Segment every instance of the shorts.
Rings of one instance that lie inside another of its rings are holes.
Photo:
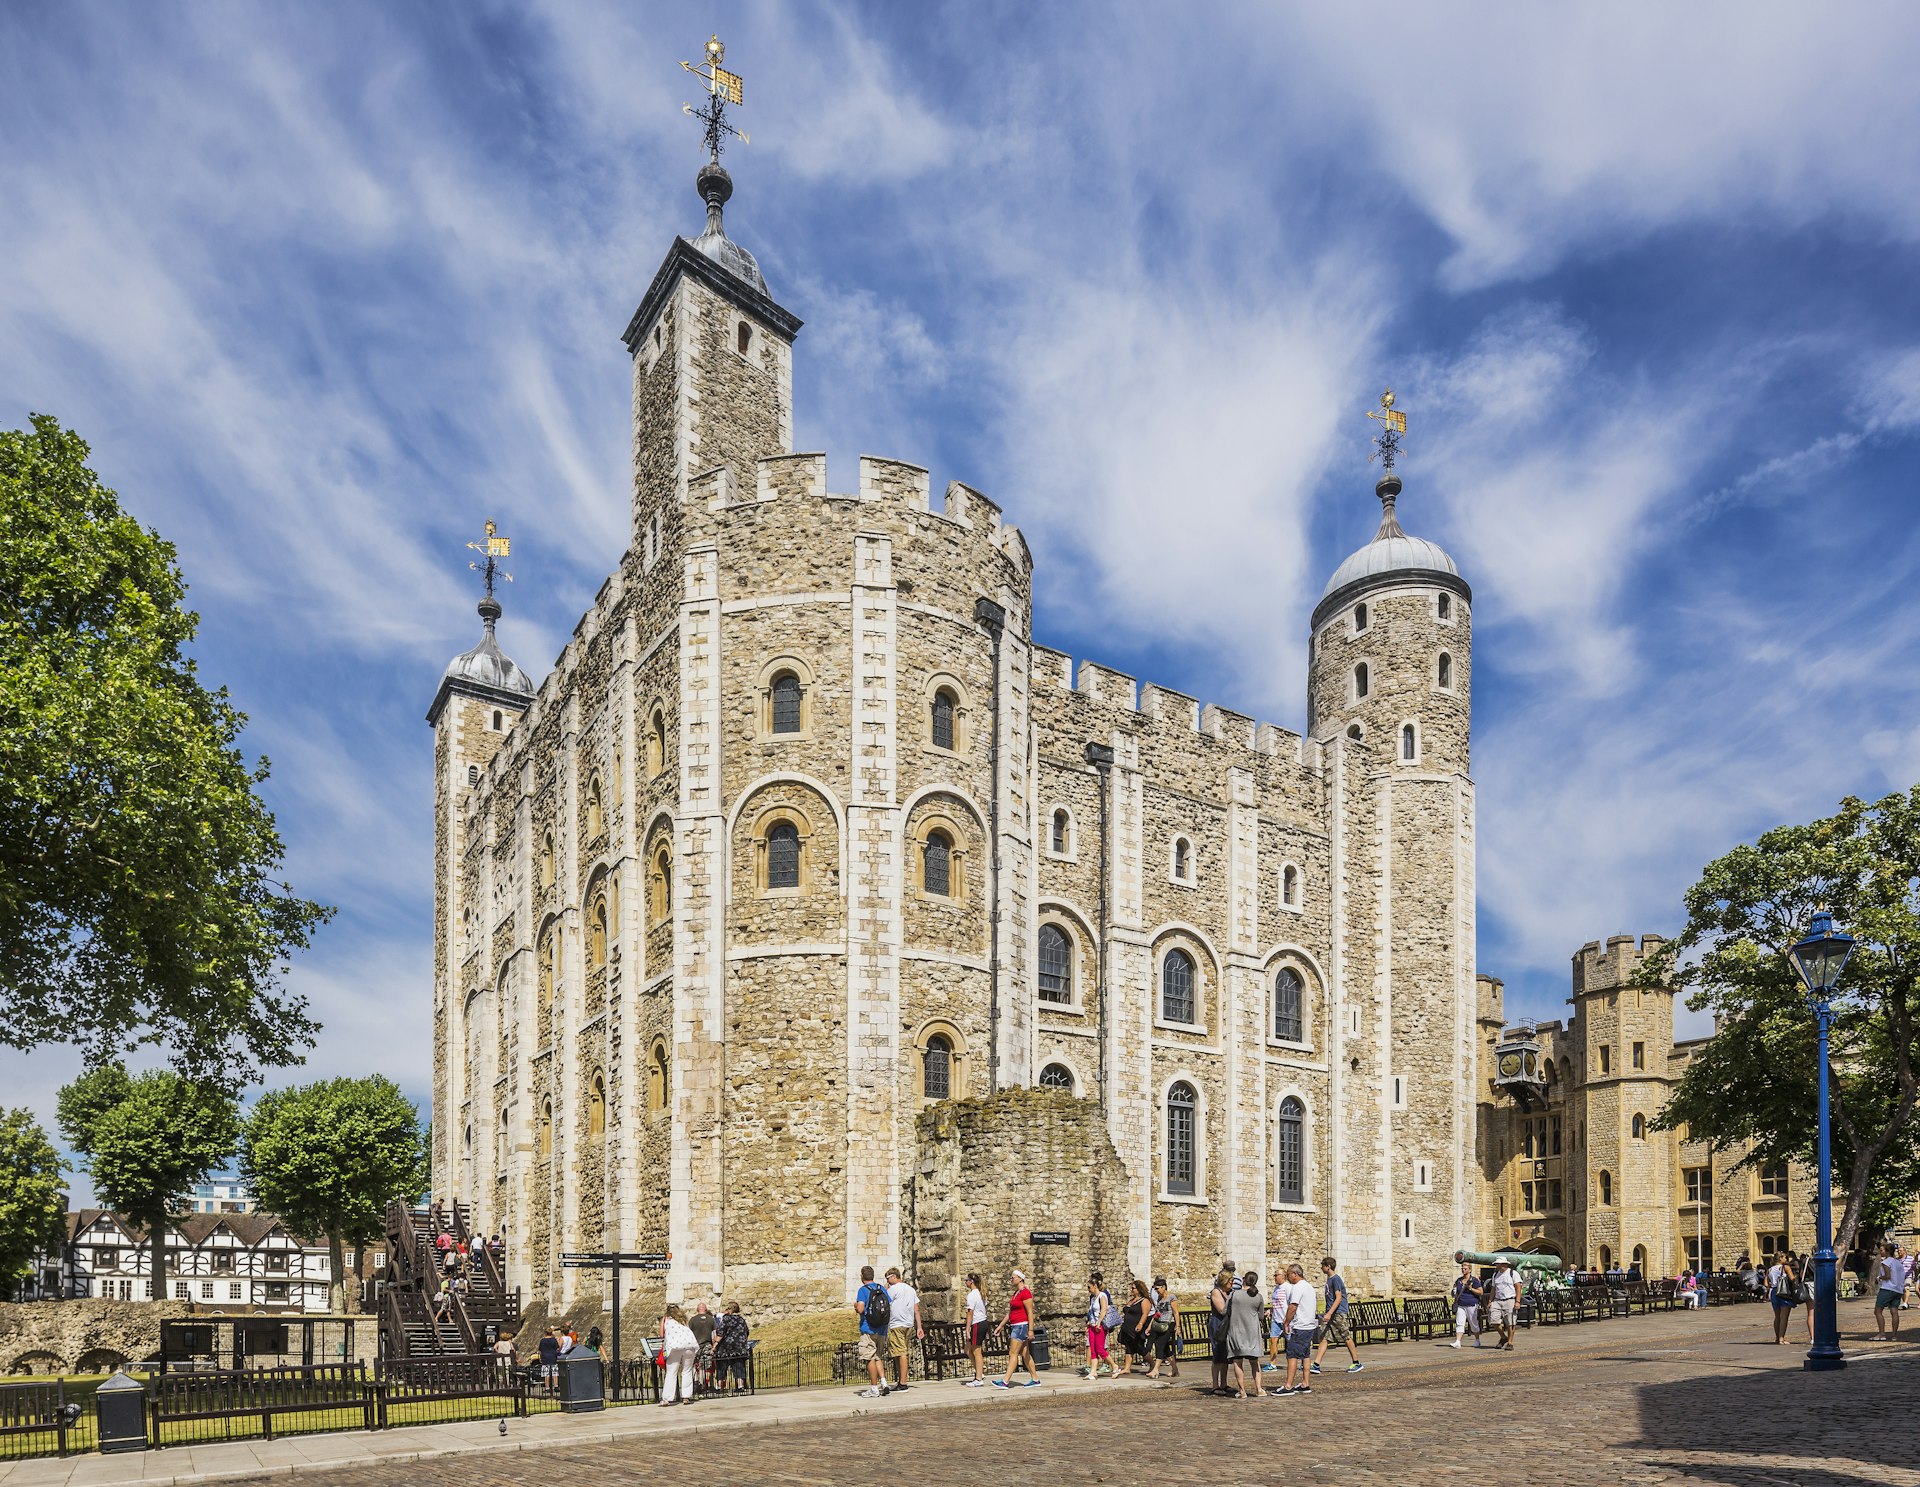
[[[1029,1339],[1030,1322],[1009,1323],[1008,1332],[1011,1340],[1024,1342]]]
[[[1321,1334],[1331,1346],[1345,1346],[1350,1340],[1350,1324],[1347,1311],[1344,1307],[1324,1317],[1321,1324]]]
[[[1284,1338],[1286,1331],[1285,1322],[1277,1315],[1270,1323],[1269,1330],[1270,1339],[1278,1340]]]
[[[1310,1358],[1313,1339],[1313,1332],[1309,1329],[1293,1329],[1287,1333],[1285,1350],[1287,1358],[1303,1360]]]
[[[975,1321],[969,1324],[968,1336],[970,1348],[984,1348],[988,1326],[985,1321]]]
[[[1787,1297],[1777,1295],[1771,1298],[1773,1307],[1778,1310],[1790,1311],[1800,1304],[1797,1300]]]
[[[1901,1306],[1903,1299],[1903,1291],[1886,1288],[1882,1288],[1876,1293],[1875,1310],[1892,1309],[1897,1309]]]
[[[880,1357],[879,1340],[875,1334],[863,1331],[859,1334],[857,1352],[858,1362],[865,1363],[875,1361]]]
[[[886,1338],[886,1356],[891,1359],[905,1357],[909,1353],[910,1329],[903,1327],[889,1328]]]
[[[1495,1328],[1509,1328],[1515,1325],[1517,1313],[1517,1303],[1513,1300],[1494,1300],[1487,1305],[1487,1324]]]

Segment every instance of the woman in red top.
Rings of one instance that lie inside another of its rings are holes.
[[[1004,1327],[1009,1335],[1008,1365],[1004,1378],[995,1382],[1001,1387],[1014,1387],[1013,1378],[1017,1368],[1023,1359],[1029,1376],[1025,1386],[1037,1386],[1039,1381],[1029,1342],[1032,1320],[1031,1309],[1033,1296],[1023,1272],[1017,1268],[1012,1271],[1007,1318]]]

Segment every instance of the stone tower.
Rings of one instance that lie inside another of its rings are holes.
[[[435,736],[435,1098],[436,1113],[461,1108],[452,1094],[474,1085],[493,1086],[491,1066],[475,1079],[496,1048],[500,1030],[484,1015],[470,1019],[448,1004],[464,967],[491,926],[463,886],[473,860],[489,846],[491,820],[479,809],[483,783],[496,753],[533,698],[534,686],[527,674],[500,650],[494,631],[503,609],[489,591],[477,607],[484,626],[480,642],[448,663],[426,716]],[[472,1191],[475,1124],[484,1143],[499,1117],[496,1110],[468,1110],[461,1121],[434,1120],[432,1170],[459,1174],[467,1191]]]
[[[1408,1282],[1445,1277],[1453,1248],[1474,1238],[1479,1193],[1475,1162],[1474,788],[1470,774],[1471,591],[1440,546],[1405,534],[1395,515],[1402,480],[1389,468],[1375,488],[1383,509],[1377,534],[1337,568],[1313,614],[1309,675],[1310,734],[1327,748],[1334,911],[1331,1089],[1333,1186],[1347,1201],[1332,1219],[1330,1240],[1350,1272]]]
[[[1649,1128],[1678,1082],[1679,1066],[1675,1057],[1673,992],[1646,985],[1641,963],[1663,940],[1650,932],[1636,945],[1633,935],[1619,935],[1583,946],[1572,963],[1573,1044],[1583,1062],[1584,1108],[1581,1137],[1587,1180],[1582,1194],[1586,1257],[1602,1269],[1611,1260],[1624,1267],[1639,1260],[1646,1275],[1649,1260],[1657,1272],[1673,1266],[1678,1250],[1674,1194],[1680,1181],[1674,1136]]]

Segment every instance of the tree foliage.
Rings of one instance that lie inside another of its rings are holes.
[[[31,1258],[40,1249],[51,1248],[57,1253],[64,1238],[65,1197],[62,1180],[66,1166],[28,1109],[0,1111],[0,1300],[11,1295],[13,1284],[31,1273]]]
[[[1858,942],[1840,982],[1831,1037],[1832,1150],[1836,1180],[1846,1191],[1835,1247],[1849,1249],[1862,1227],[1883,1228],[1920,1193],[1920,1147],[1917,1143],[1915,1015],[1920,1006],[1920,788],[1870,804],[1849,797],[1834,817],[1775,829],[1711,862],[1685,898],[1689,918],[1683,934],[1656,953],[1653,972],[1671,986],[1692,991],[1687,1005],[1716,1014],[1716,1033],[1693,1058],[1657,1123],[1670,1129],[1683,1124],[1718,1147],[1752,1145],[1745,1163],[1814,1162],[1817,1137],[1817,1029],[1788,949],[1806,933],[1812,913],[1824,905]]]
[[[266,1093],[253,1108],[242,1135],[239,1168],[259,1201],[303,1234],[324,1234],[329,1242],[334,1287],[343,1286],[343,1251],[345,1244],[364,1245],[381,1234],[388,1202],[416,1197],[427,1181],[426,1149],[417,1110],[391,1080],[375,1074],[362,1079],[338,1078]],[[344,1292],[336,1289],[332,1306],[340,1310]]]
[[[133,520],[87,466],[88,445],[50,418],[36,414],[32,432],[0,431],[0,1043],[23,1049],[45,1042],[78,1042],[102,1060],[134,1040],[164,1044],[185,1074],[232,1077],[296,1061],[315,1031],[302,999],[282,987],[283,956],[303,946],[331,910],[298,898],[277,878],[284,852],[272,817],[254,791],[268,775],[265,760],[251,768],[236,744],[245,720],[223,690],[207,691],[185,651],[197,628],[171,546]]]
[[[143,1227],[152,1251],[150,1271],[156,1300],[165,1296],[165,1227],[174,1202],[223,1166],[234,1150],[239,1131],[237,1106],[226,1084],[215,1080],[196,1081],[166,1070],[132,1076],[118,1063],[96,1067],[59,1091],[58,1120],[70,1146],[83,1156],[97,1196],[107,1205]]]

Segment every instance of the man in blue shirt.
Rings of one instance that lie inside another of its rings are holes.
[[[1345,1345],[1352,1361],[1347,1371],[1351,1374],[1363,1371],[1351,1333],[1348,1305],[1348,1293],[1343,1279],[1337,1272],[1337,1261],[1332,1257],[1324,1257],[1320,1264],[1325,1278],[1325,1303],[1322,1314],[1319,1343],[1311,1368],[1312,1374],[1321,1374],[1321,1361],[1330,1343]]]
[[[870,1385],[859,1392],[862,1397],[877,1398],[892,1392],[885,1381],[881,1351],[886,1346],[891,1307],[886,1287],[875,1281],[873,1267],[862,1266],[861,1275],[862,1285],[856,1294],[854,1308],[859,1319],[858,1360],[867,1367]]]

